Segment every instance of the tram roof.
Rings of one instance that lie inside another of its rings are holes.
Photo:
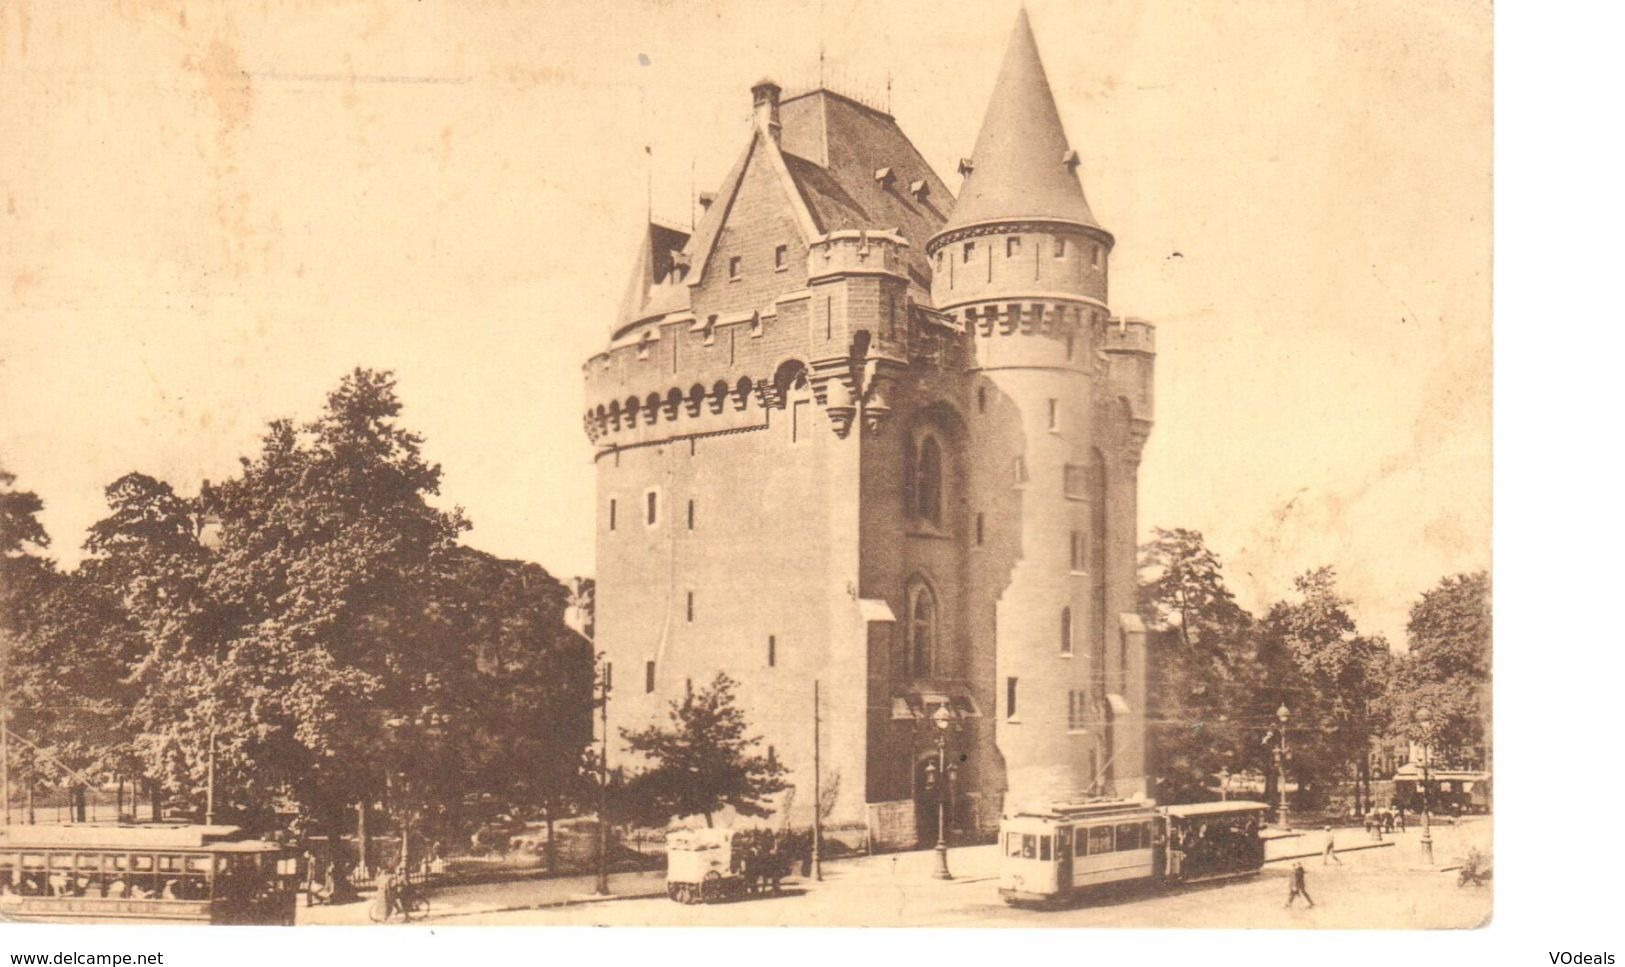
[[[1155,804],[1147,800],[1112,798],[1053,803],[1043,807],[1019,809],[1011,813],[1011,818],[1022,817],[1060,819],[1072,819],[1150,811]]]
[[[247,839],[241,827],[232,825],[82,823],[55,825],[0,825],[0,846],[16,848],[25,847],[114,847],[134,849],[196,848],[217,848],[228,846],[234,851],[263,849],[270,844]]]
[[[1230,813],[1263,811],[1269,808],[1267,804],[1251,801],[1237,800],[1227,801],[1172,805],[1163,808],[1170,817],[1183,818],[1214,815]]]

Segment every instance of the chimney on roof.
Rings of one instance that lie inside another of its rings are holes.
[[[779,139],[781,129],[779,111],[781,88],[770,79],[762,79],[751,88],[754,108],[753,116],[756,128],[777,143]]]

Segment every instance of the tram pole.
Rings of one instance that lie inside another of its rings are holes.
[[[821,855],[822,837],[821,823],[822,815],[821,774],[821,737],[820,682],[815,679],[813,692],[814,702],[814,775],[815,785],[812,854],[812,870],[815,881],[822,881]]]

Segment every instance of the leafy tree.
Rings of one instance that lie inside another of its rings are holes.
[[[590,643],[561,620],[567,601],[566,587],[537,565],[499,559],[481,552],[461,550],[455,572],[458,597],[472,651],[457,717],[470,725],[459,738],[465,763],[465,789],[478,790],[511,814],[538,815],[548,826],[548,867],[555,865],[554,823],[596,795],[584,757],[593,737],[592,717],[594,657]]]
[[[714,813],[729,807],[742,816],[761,817],[772,813],[765,800],[787,788],[784,765],[752,751],[761,741],[759,737],[747,737],[748,725],[735,697],[736,682],[720,672],[708,687],[687,693],[682,701],[670,703],[670,727],[651,726],[635,731],[621,730],[628,749],[647,757],[652,766],[630,778],[626,796],[636,819],[660,821],[701,814],[711,826]]]
[[[1255,703],[1252,714],[1261,720],[1269,719],[1269,702],[1276,701],[1289,707],[1293,773],[1302,784],[1353,777],[1365,799],[1369,798],[1369,753],[1373,737],[1380,732],[1379,701],[1385,685],[1388,648],[1384,639],[1360,635],[1345,598],[1337,594],[1335,569],[1325,566],[1302,574],[1293,583],[1300,600],[1276,602],[1262,621],[1261,650],[1266,676],[1263,703]]]
[[[1253,685],[1252,616],[1239,606],[1223,580],[1221,560],[1205,545],[1201,533],[1183,529],[1157,529],[1140,551],[1140,610],[1150,632],[1151,745],[1155,753],[1159,801],[1184,802],[1205,800],[1217,774],[1243,768],[1251,751],[1249,737],[1255,735],[1236,714]]]
[[[15,476],[0,467],[0,674],[10,720],[7,727],[21,736],[33,733],[35,714],[51,703],[48,693],[51,680],[40,659],[43,646],[40,633],[48,611],[46,603],[53,599],[63,579],[51,560],[43,555],[51,541],[38,516],[45,506],[37,493],[15,489]],[[11,762],[14,773],[32,783],[40,767],[35,750],[21,743],[13,743]]]
[[[1423,739],[1415,713],[1426,705],[1433,715],[1433,743],[1440,758],[1483,759],[1488,740],[1491,709],[1491,637],[1490,579],[1486,571],[1445,577],[1413,605],[1407,626],[1409,651],[1397,662],[1390,696],[1392,725],[1395,736],[1415,742]]]

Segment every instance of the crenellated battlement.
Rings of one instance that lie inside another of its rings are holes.
[[[839,276],[883,274],[907,281],[907,265],[902,251],[909,247],[908,241],[894,231],[843,230],[825,234],[810,245],[807,258],[808,285],[812,285]]]
[[[1155,326],[1144,319],[1133,317],[1113,317],[1107,321],[1102,333],[1101,348],[1105,352],[1155,354]]]
[[[952,313],[973,336],[984,337],[1003,335],[1042,335],[1062,338],[1083,331],[1092,316],[1100,310],[1075,304],[1033,301],[1013,301],[969,306]]]

